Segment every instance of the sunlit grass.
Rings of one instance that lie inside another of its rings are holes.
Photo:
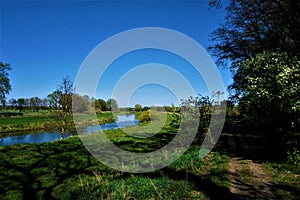
[[[25,195],[27,198],[40,199],[50,198],[59,199],[205,199],[217,195],[210,190],[223,190],[229,183],[228,164],[229,158],[225,154],[221,154],[217,152],[212,152],[202,159],[199,156],[200,147],[196,146],[191,147],[182,157],[169,166],[160,170],[148,173],[134,174],[120,172],[109,167],[96,160],[87,150],[82,143],[79,137],[75,136],[64,140],[40,144],[28,144],[3,147],[0,148],[0,181],[1,199],[22,199]],[[126,130],[138,130],[131,127],[125,128],[125,132],[121,130],[110,130],[100,134],[106,134],[115,144],[128,151],[147,152],[155,150],[166,144],[173,138],[176,133],[177,129],[171,126],[171,115],[169,115],[161,131],[152,137],[146,138],[137,138],[126,134]],[[147,123],[141,124],[140,127],[147,127]],[[151,127],[146,131],[151,132]],[[92,138],[92,135],[85,135]]]

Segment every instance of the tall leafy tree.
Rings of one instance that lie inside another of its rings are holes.
[[[6,97],[6,96],[11,90],[11,86],[9,78],[9,74],[8,71],[12,69],[11,68],[10,64],[7,64],[0,62],[0,103],[1,103],[3,107],[5,107]]]
[[[285,157],[287,151],[293,149],[292,146],[299,148],[299,144],[295,140],[293,132],[299,132],[300,130],[300,73],[300,63],[296,57],[292,58],[285,53],[276,53],[264,52],[266,53],[257,54],[254,58],[248,59],[238,64],[238,68],[234,74],[234,82],[229,88],[235,92],[234,99],[238,100],[240,113],[241,113],[244,130],[263,135],[266,140],[264,147],[266,148],[264,152],[270,157],[275,156],[276,159]]]
[[[271,146],[270,150],[280,150],[282,146],[284,136],[291,136],[290,132],[295,132],[299,131],[299,118],[300,70],[300,1],[298,0],[231,0],[230,4],[227,8],[227,15],[223,24],[211,34],[212,44],[209,49],[216,58],[219,64],[224,64],[229,63],[233,74],[233,83],[229,88],[232,93],[232,99],[239,103],[239,109],[244,123],[244,127],[248,127],[248,131],[264,134],[268,142]]]
[[[257,128],[256,132],[271,133],[279,132],[280,130],[289,131],[299,131],[300,101],[300,89],[299,85],[300,81],[300,64],[296,57],[292,58],[285,53],[266,53],[268,52],[259,54],[255,57],[239,63],[238,68],[233,77],[234,82],[230,87],[231,90],[235,91],[234,99],[238,99],[241,112],[243,114],[245,122],[251,125],[251,128]]]
[[[226,64],[226,61],[231,61],[233,70],[237,67],[236,62],[250,58],[251,58],[260,53],[267,51],[282,51],[286,52],[290,55],[300,57],[300,0],[251,0],[247,1],[243,0],[231,0],[230,4],[227,8],[227,15],[223,24],[211,34],[212,45],[209,48],[213,55],[217,57],[218,64]]]

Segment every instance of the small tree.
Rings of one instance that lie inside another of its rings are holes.
[[[203,142],[204,137],[210,134],[209,126],[211,121],[212,108],[212,104],[213,102],[209,97],[200,95],[200,96],[195,97],[191,97],[185,100],[182,100],[181,105],[181,115],[178,115],[178,113],[174,113],[173,116],[173,120],[171,124],[173,126],[177,128],[179,127],[179,122],[181,123],[180,130],[186,132],[197,131],[197,134],[195,139],[194,142],[199,143]]]
[[[59,108],[59,102],[61,94],[62,93],[58,90],[55,91],[47,96],[47,100],[48,106],[49,106],[51,110],[58,110]]]
[[[135,111],[139,112],[142,111],[142,105],[140,104],[135,104]]]
[[[111,111],[118,108],[118,105],[116,100],[112,98],[111,98],[109,99],[108,99],[106,103],[107,103],[107,106],[110,111]]]
[[[26,100],[23,98],[19,98],[17,101],[17,110],[18,108],[19,112],[22,112],[24,108],[25,105],[26,107]]]
[[[72,103],[73,112],[78,113],[82,113],[88,110],[89,103],[87,98],[85,96],[81,96],[77,94],[73,94],[72,99],[73,105]]]
[[[11,109],[14,109],[15,108],[16,110],[17,106],[17,100],[13,98],[12,98],[10,99],[9,100],[9,104],[11,107]]]
[[[57,91],[54,93],[59,95],[59,105],[61,108],[61,110],[53,110],[52,113],[55,118],[56,118],[60,125],[61,137],[61,139],[63,139],[65,135],[65,133],[67,129],[71,129],[73,127],[72,112],[71,114],[72,108],[72,95],[74,90],[73,85],[73,84],[69,78],[70,77],[64,77],[61,84],[59,85]]]
[[[105,101],[102,99],[94,99],[93,102],[96,112],[107,111],[108,107],[107,109],[107,105],[106,101]]]
[[[30,97],[29,103],[30,101],[30,105],[34,111],[38,112],[43,102],[42,99],[41,99],[38,97],[32,97],[31,99]]]

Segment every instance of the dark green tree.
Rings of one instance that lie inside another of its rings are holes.
[[[60,96],[61,94],[59,90],[57,90],[52,93],[46,96],[48,97],[46,98],[47,100],[48,105],[51,110],[58,110],[59,108],[59,102]]]
[[[300,57],[300,0],[251,0],[247,1],[243,0],[231,0],[230,4],[227,8],[227,15],[223,24],[216,30],[211,35],[212,44],[209,48],[213,55],[217,57],[218,64],[226,64],[226,61],[230,61],[232,69],[236,69],[237,65],[235,64],[239,61],[251,58],[260,53],[267,51],[271,52],[276,51],[286,52],[290,55]]]
[[[97,112],[103,111],[107,111],[108,109],[108,107],[106,101],[102,99],[96,99],[94,105],[95,103],[95,108]]]
[[[17,110],[18,108],[19,112],[21,112],[25,109],[24,108],[27,104],[26,100],[24,98],[20,98],[18,99],[17,100]]]

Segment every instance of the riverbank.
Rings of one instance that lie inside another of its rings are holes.
[[[37,112],[29,111],[25,111],[22,116],[1,117],[0,124],[0,137],[1,137],[26,134],[27,133],[41,131],[50,131],[59,130],[62,124],[57,120],[55,118],[49,111],[41,111]],[[114,122],[114,117],[112,112],[103,112],[97,114],[97,122],[94,118],[94,115],[87,114],[81,117],[82,119],[79,126],[83,127],[88,125],[103,124]]]

